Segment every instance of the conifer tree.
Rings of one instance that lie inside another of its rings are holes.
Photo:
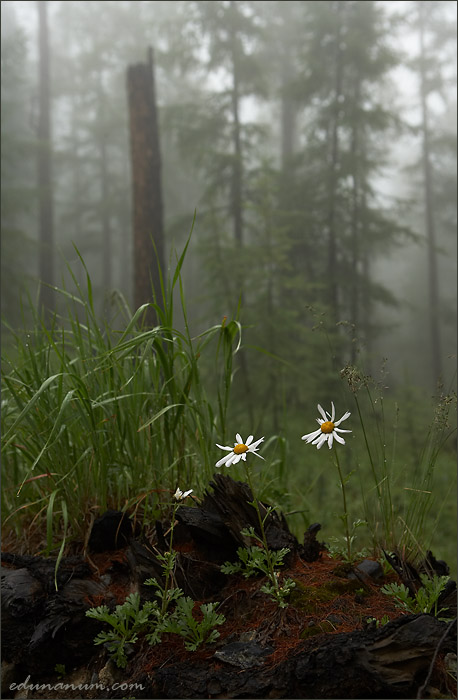
[[[302,76],[297,82],[297,98],[304,105],[302,120],[306,141],[303,153],[301,175],[304,205],[315,214],[309,220],[304,237],[309,237],[309,249],[313,250],[315,271],[312,281],[324,288],[316,298],[329,312],[332,326],[345,322],[369,343],[373,329],[370,319],[376,302],[394,303],[391,293],[371,280],[371,259],[408,232],[385,209],[374,187],[374,180],[384,162],[383,139],[396,132],[397,116],[386,107],[381,89],[397,59],[386,43],[389,25],[383,10],[376,2],[312,3],[304,6],[303,22],[307,37],[304,47]],[[345,354],[346,359],[355,360],[352,342]],[[336,364],[340,364],[345,358],[337,351]]]
[[[31,79],[28,73],[28,52],[25,34],[18,24],[13,7],[3,4],[2,9],[1,75],[1,96],[2,108],[1,131],[1,212],[2,224],[1,247],[1,308],[3,316],[14,328],[20,318],[21,298],[27,284],[37,277],[36,259],[38,253],[31,236],[36,237],[34,210],[36,203],[36,171],[30,167],[34,164],[36,154],[32,146],[33,138],[26,107],[31,90]]]

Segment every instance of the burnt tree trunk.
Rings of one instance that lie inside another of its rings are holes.
[[[49,320],[54,310],[54,295],[51,287],[54,283],[53,246],[54,235],[53,230],[52,170],[51,147],[50,75],[50,58],[47,13],[47,2],[42,0],[37,3],[39,27],[39,119],[37,136],[38,142],[38,167],[37,171],[39,199],[39,275],[40,281],[39,304],[40,311],[44,314],[45,320]]]
[[[154,300],[160,301],[161,294],[159,268],[164,269],[163,212],[161,185],[161,160],[160,156],[157,113],[156,108],[152,49],[149,49],[148,63],[141,63],[129,66],[127,73],[127,86],[130,122],[130,137],[133,191],[134,266],[134,302],[136,308]],[[154,325],[157,321],[157,314],[151,305],[146,311],[143,320],[148,325]]]

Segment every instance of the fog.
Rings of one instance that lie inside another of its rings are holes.
[[[38,2],[2,2],[2,313],[10,326],[22,325],[21,301],[29,291],[33,303],[49,304],[58,312],[60,301],[38,297],[43,255],[54,262],[52,278],[41,281],[58,287],[71,284],[67,262],[83,285],[85,277],[75,246],[89,269],[99,316],[121,324],[113,300],[121,295],[133,311],[135,278],[131,158],[126,74],[129,66],[147,60],[148,46],[154,49],[155,98],[157,103],[165,265],[173,268],[196,218],[183,270],[184,286],[190,323],[195,333],[236,315],[240,299],[246,346],[261,347],[295,369],[290,378],[283,378],[286,401],[297,401],[297,377],[315,376],[308,395],[318,394],[321,370],[328,375],[350,362],[376,374],[385,357],[393,386],[415,386],[432,396],[441,380],[447,388],[454,381],[456,349],[456,2],[242,2],[227,2],[47,2],[51,136],[48,144],[40,133],[40,110]],[[253,402],[257,386],[278,370],[251,355]],[[37,174],[37,159],[47,148],[53,165],[47,196]],[[52,205],[52,244],[40,224],[44,196]],[[333,349],[327,366],[321,359],[329,343],[314,330],[318,324],[330,334]]]

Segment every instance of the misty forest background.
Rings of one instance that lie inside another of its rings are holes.
[[[450,392],[456,377],[456,2],[291,1],[176,1],[2,2],[2,212],[1,305],[7,325],[2,342],[8,347],[10,331],[31,323],[26,294],[47,313],[62,310],[63,299],[38,282],[72,288],[66,262],[84,287],[85,273],[74,246],[88,267],[99,319],[122,329],[124,301],[134,310],[134,256],[129,120],[126,79],[129,66],[147,61],[148,48],[153,47],[163,206],[163,245],[165,266],[174,267],[196,218],[182,273],[188,321],[194,335],[226,319],[238,319],[243,326],[242,347],[237,359],[230,403],[229,439],[232,434],[279,435],[288,454],[282,488],[300,491],[307,519],[317,520],[326,504],[330,465],[299,440],[300,436],[314,429],[317,403],[336,403],[338,416],[354,406],[340,370],[354,364],[373,378],[387,405],[387,432],[397,423],[398,471],[416,464],[434,412],[434,400]],[[453,441],[447,442],[436,495],[453,517]],[[43,52],[49,50],[49,85],[43,82]],[[44,150],[51,156],[48,174],[37,165]],[[48,135],[42,113],[47,100],[50,106]],[[291,484],[291,476],[301,471],[302,479]]]

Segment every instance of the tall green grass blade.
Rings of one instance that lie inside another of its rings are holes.
[[[63,531],[62,540],[56,561],[54,574],[54,578],[55,590],[57,591],[58,589],[57,574],[64,551],[66,543],[68,526],[68,512],[67,505],[65,500],[61,500],[61,504],[63,521]]]
[[[52,549],[53,539],[53,525],[54,503],[56,497],[59,492],[59,489],[55,489],[50,495],[49,500],[47,507],[46,514],[46,554],[48,557]]]
[[[23,420],[26,416],[30,415],[32,409],[45,391],[55,380],[61,376],[61,372],[45,379],[38,390],[33,396],[17,417],[4,435],[3,440],[7,443],[11,434],[15,429]]]

